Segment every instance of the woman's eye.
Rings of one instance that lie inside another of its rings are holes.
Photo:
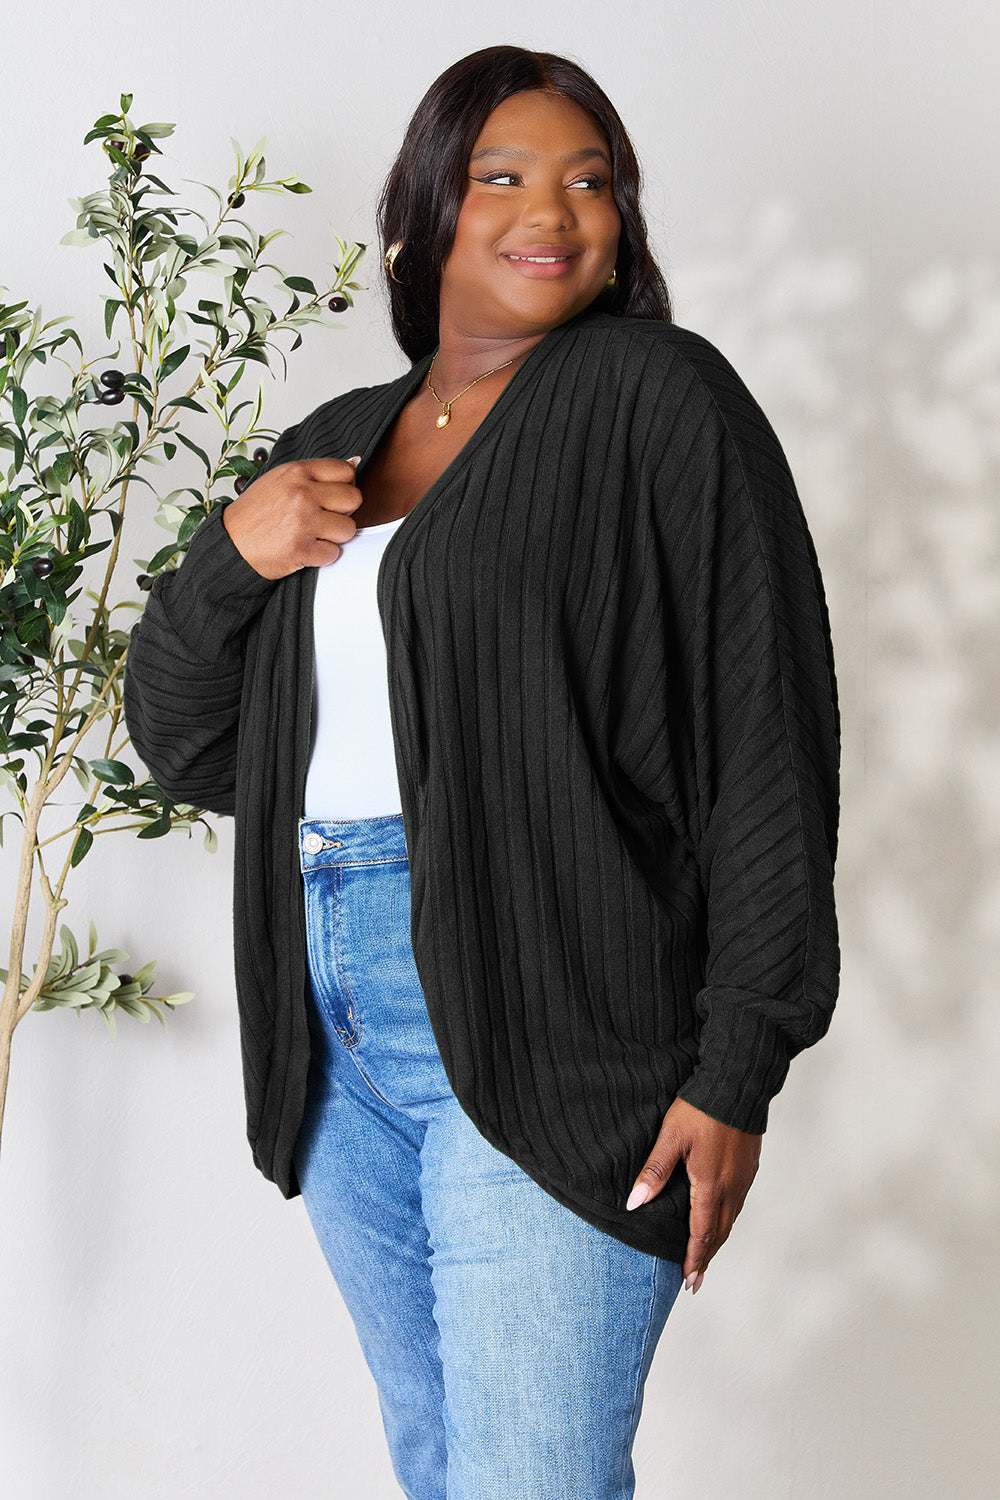
[[[496,172],[475,180],[489,184],[497,183],[504,179],[512,181],[519,180],[519,174],[508,172]],[[584,183],[588,188],[596,190],[604,186],[604,179],[595,175],[587,175],[573,181]]]

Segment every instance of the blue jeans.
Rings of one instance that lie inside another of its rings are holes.
[[[654,1348],[683,1280],[681,1264],[636,1250],[595,1228],[556,1201],[477,1131],[451,1092],[431,1029],[410,943],[410,875],[402,818],[399,814],[354,820],[301,822],[300,837],[311,982],[309,1015],[312,1049],[306,1107],[293,1158],[313,1229],[352,1318],[374,1380],[395,1475],[409,1500],[628,1500],[634,1493],[632,1447]]]

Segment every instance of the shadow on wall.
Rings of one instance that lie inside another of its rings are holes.
[[[868,251],[814,252],[791,204],[765,205],[678,274],[677,321],[714,339],[768,413],[786,451],[819,552],[831,610],[843,715],[843,816],[837,878],[844,962],[841,999],[827,1039],[797,1058],[772,1111],[759,1178],[732,1238],[734,1278],[746,1282],[749,1331],[762,1359],[786,1368],[808,1358],[809,1345],[874,1296],[905,1309],[953,1286],[964,1270],[969,1234],[985,1238],[1000,1215],[1000,649],[1000,263],[930,264],[883,286],[869,283]],[[781,1267],[781,1293],[760,1297]],[[767,1210],[750,1205],[766,1182]]]

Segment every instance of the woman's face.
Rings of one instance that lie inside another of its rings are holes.
[[[491,113],[473,147],[468,169],[469,178],[451,250],[442,270],[440,294],[441,326],[472,337],[510,338],[545,332],[579,313],[598,296],[614,268],[620,233],[620,217],[612,195],[610,149],[602,132],[588,112],[567,97],[532,89],[507,98]],[[550,257],[544,263],[520,257]]]

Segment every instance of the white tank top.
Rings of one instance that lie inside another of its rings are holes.
[[[315,677],[311,754],[305,790],[304,817],[334,820],[369,817],[401,812],[401,806],[389,708],[386,649],[376,597],[376,578],[385,547],[405,517],[357,530],[332,563],[319,569],[314,603]]]

